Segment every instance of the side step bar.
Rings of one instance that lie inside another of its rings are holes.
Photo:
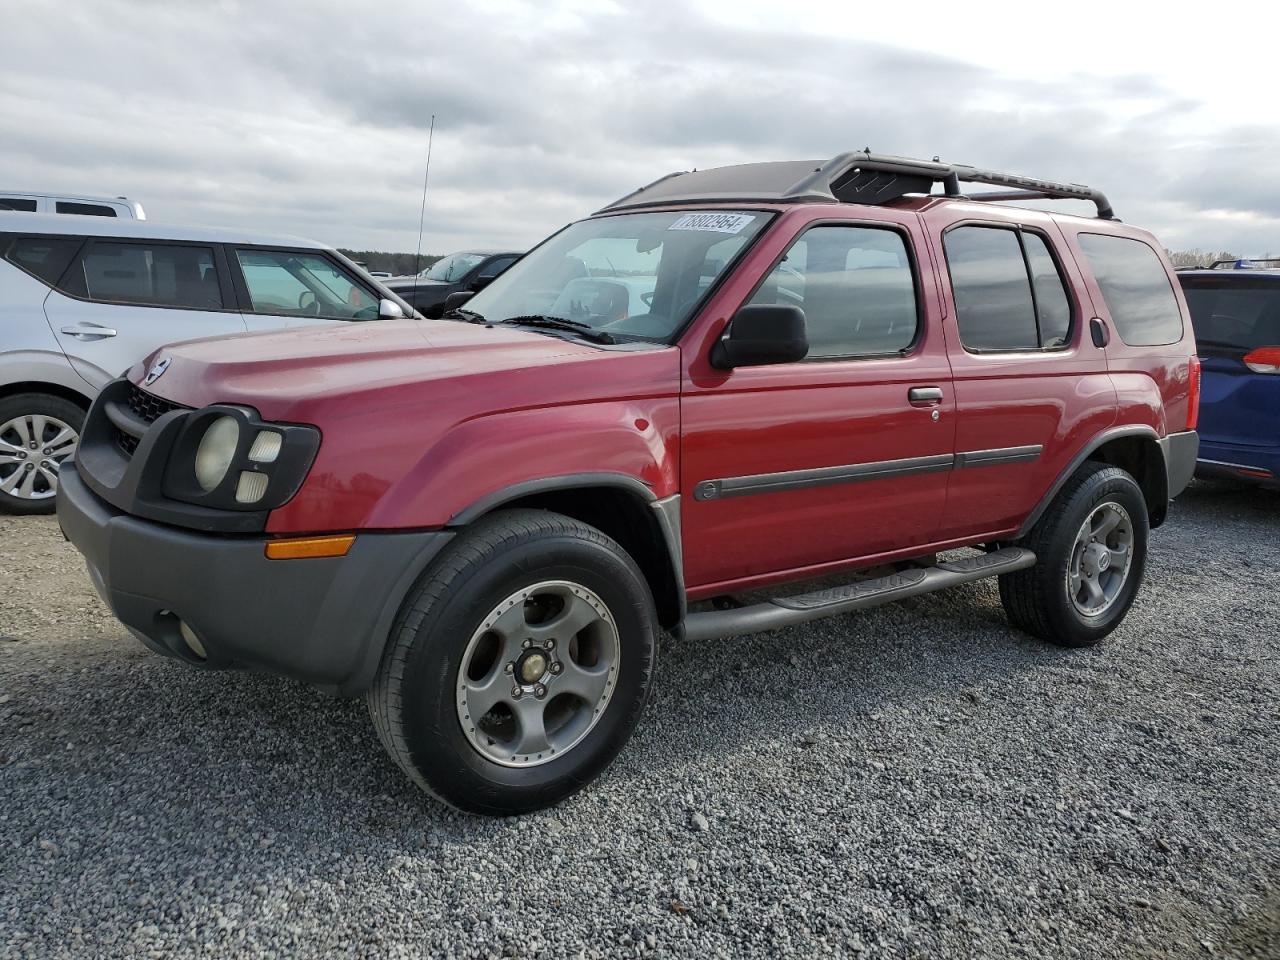
[[[884,577],[816,591],[796,596],[771,599],[754,605],[729,610],[692,613],[685,618],[683,633],[685,639],[700,640],[754,633],[798,624],[824,617],[868,608],[973,581],[1025,569],[1034,565],[1036,557],[1032,551],[1017,547],[1007,547],[993,552],[938,564],[932,567],[908,569]]]

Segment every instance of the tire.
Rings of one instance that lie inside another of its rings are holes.
[[[466,812],[494,815],[520,814],[553,805],[593,781],[619,753],[638,722],[651,685],[659,632],[652,595],[636,564],[617,543],[597,529],[556,513],[513,509],[482,519],[452,542],[406,596],[366,700],[383,747],[413,781],[443,802]],[[493,696],[498,700],[483,717],[471,717]],[[589,696],[570,695],[566,690],[590,685]],[[549,733],[539,741],[540,722]],[[547,670],[538,676],[539,656]]]
[[[55,395],[34,392],[13,395],[0,400],[0,512],[22,515],[51,514],[55,508],[57,466],[74,452],[86,415],[85,409],[71,401]]]
[[[1029,634],[1065,647],[1094,646],[1121,623],[1133,602],[1144,576],[1149,534],[1148,510],[1143,493],[1133,477],[1123,469],[1090,461],[1071,478],[1027,536],[1018,544],[1034,551],[1038,559],[1033,567],[999,577],[1000,599],[1012,623]],[[1116,581],[1119,553],[1110,547],[1128,540],[1128,560],[1120,580]]]

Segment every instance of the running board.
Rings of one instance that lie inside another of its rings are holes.
[[[1007,547],[988,553],[937,564],[931,567],[911,568],[883,577],[816,591],[796,596],[777,598],[746,607],[688,614],[682,626],[685,639],[700,640],[754,633],[798,624],[820,618],[868,608],[966,583],[1028,568],[1034,565],[1036,557],[1032,551],[1016,547]]]

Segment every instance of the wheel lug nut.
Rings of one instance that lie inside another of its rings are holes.
[[[504,668],[505,673],[509,674],[513,673],[514,669],[514,663],[508,662]]]
[[[43,451],[43,455],[47,456],[51,453],[51,449],[46,447]]]
[[[525,639],[522,643],[522,648],[527,649],[532,646],[533,641],[530,639]]]
[[[555,644],[555,640],[552,638],[548,638],[544,643],[544,647],[546,650],[550,650],[554,649]]]
[[[550,666],[550,670],[552,674],[557,675],[561,673],[563,668],[561,663],[558,661],[554,661]]]
[[[546,687],[541,684],[537,684],[534,689],[535,696],[538,698],[544,697],[546,693]]]
[[[511,693],[512,697],[517,700],[521,698],[523,691],[521,687],[517,685],[518,686],[513,686]]]

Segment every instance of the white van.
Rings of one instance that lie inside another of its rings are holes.
[[[159,225],[135,219],[0,213],[0,511],[29,514],[53,512],[58,465],[75,450],[85,413],[97,391],[155,349],[170,342],[300,325],[413,316],[413,309],[337,251],[316,242],[290,237],[267,237],[217,229]]]
[[[125,197],[104,198],[100,197],[0,190],[0,211],[45,213],[124,218],[143,220],[147,217],[141,203]]]

